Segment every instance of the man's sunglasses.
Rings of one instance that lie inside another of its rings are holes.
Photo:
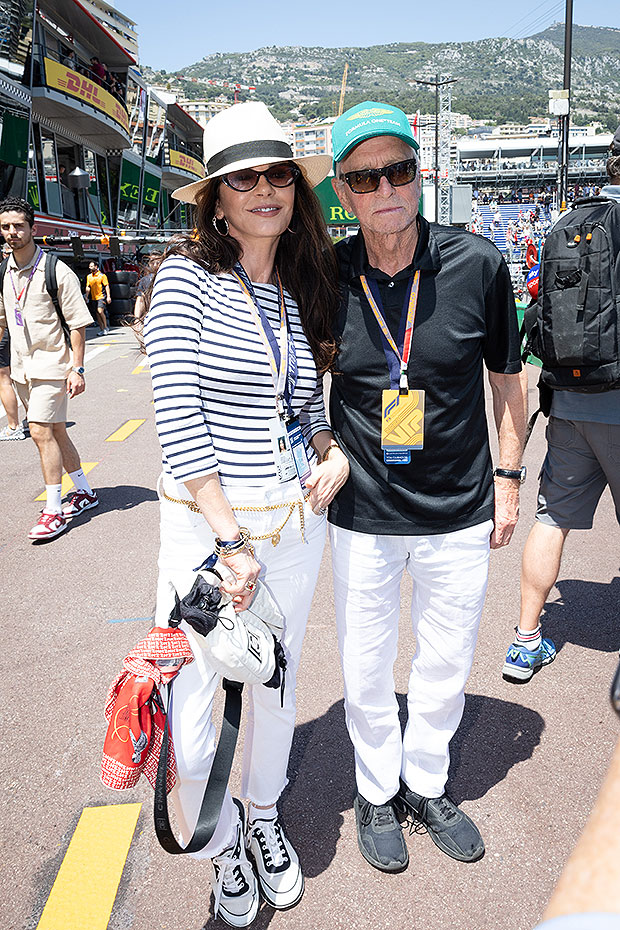
[[[264,176],[273,187],[280,188],[288,187],[296,181],[301,173],[300,169],[294,164],[283,163],[270,166],[267,170],[263,171],[248,168],[232,172],[222,177],[223,182],[232,189],[241,192],[248,192],[254,189],[259,182],[260,177]]]
[[[371,168],[348,172],[340,176],[345,181],[353,192],[357,194],[363,194],[376,191],[379,187],[381,178],[385,176],[390,184],[395,187],[404,186],[414,181],[417,173],[417,159],[410,159],[388,165],[382,168]]]

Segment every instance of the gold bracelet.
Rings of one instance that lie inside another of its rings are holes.
[[[331,441],[320,457],[319,464],[321,464],[327,460],[330,452],[333,448],[342,451],[340,447],[336,441]]]

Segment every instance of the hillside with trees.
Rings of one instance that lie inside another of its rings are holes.
[[[149,77],[188,97],[216,97],[227,89],[203,83],[209,80],[257,86],[253,97],[267,103],[279,119],[313,119],[335,114],[345,62],[349,65],[346,100],[347,107],[365,99],[386,99],[409,112],[434,110],[434,92],[415,83],[415,78],[429,78],[438,73],[458,79],[452,87],[452,110],[491,122],[526,122],[529,118],[547,115],[549,90],[562,87],[564,28],[561,22],[536,35],[523,39],[493,38],[461,43],[397,43],[366,48],[268,47],[245,53],[219,53],[210,55],[174,74],[152,70]],[[575,25],[573,35],[572,92],[572,117],[575,124],[598,120],[609,130],[617,128],[620,109],[620,29]],[[249,99],[250,93],[241,91],[241,99]]]

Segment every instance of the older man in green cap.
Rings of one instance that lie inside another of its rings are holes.
[[[448,744],[460,723],[487,582],[489,549],[508,545],[517,520],[526,406],[515,304],[508,270],[495,245],[460,229],[428,223],[418,212],[421,188],[418,148],[405,113],[392,105],[368,101],[346,111],[333,125],[334,189],[346,211],[359,217],[360,233],[337,245],[343,298],[335,328],[339,348],[331,390],[331,425],[350,462],[351,476],[330,507],[337,623],[344,676],[347,725],[355,750],[357,793],[354,804],[360,853],[377,869],[395,872],[407,868],[408,855],[397,814],[424,823],[435,844],[455,860],[474,861],[484,854],[484,844],[475,824],[445,793],[449,762]],[[408,720],[401,735],[392,669],[397,651],[401,580],[405,569],[413,579],[412,622],[416,641],[407,696]],[[497,467],[493,470],[488,441],[483,375],[487,368],[499,441]]]

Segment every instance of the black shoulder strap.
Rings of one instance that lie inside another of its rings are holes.
[[[192,853],[203,849],[212,838],[220,816],[223,800],[229,779],[237,741],[241,717],[243,684],[223,679],[222,683],[226,694],[223,719],[218,743],[208,781],[205,789],[197,823],[192,838],[185,847],[180,846],[172,831],[168,815],[166,785],[169,738],[168,713],[166,715],[155,788],[154,811],[155,831],[160,845],[170,854]],[[172,690],[172,685],[168,685],[168,709]]]
[[[61,325],[67,345],[71,345],[70,331],[63,313],[58,296],[57,269],[58,257],[55,255],[46,252],[45,273],[45,285],[60,320]]]
[[[1,296],[8,264],[8,258],[4,258],[0,264],[0,296]]]

